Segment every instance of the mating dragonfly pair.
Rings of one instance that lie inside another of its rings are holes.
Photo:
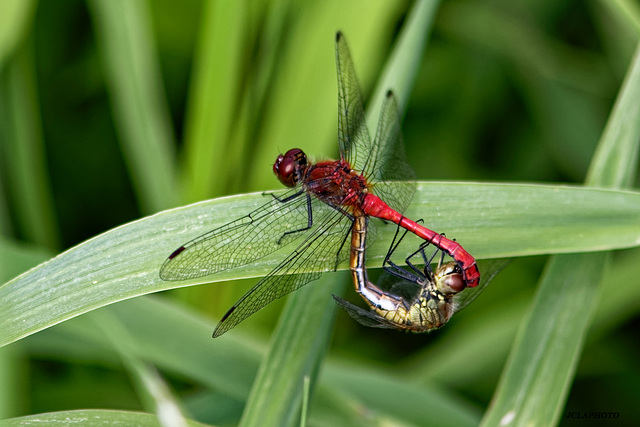
[[[344,36],[336,33],[336,56],[338,80],[338,135],[340,160],[311,163],[301,149],[293,149],[278,157],[273,168],[278,179],[291,190],[283,194],[270,194],[268,202],[247,215],[200,236],[175,250],[162,265],[159,276],[164,280],[183,280],[206,276],[228,269],[244,265],[291,245],[293,250],[280,264],[249,291],[226,313],[214,331],[213,337],[219,336],[271,302],[320,277],[322,272],[336,270],[340,263],[349,259],[356,290],[370,306],[369,312],[337,297],[335,301],[353,317],[365,325],[410,330],[420,332],[440,327],[447,322],[455,310],[454,296],[468,287],[475,287],[479,284],[480,274],[474,258],[457,243],[402,215],[414,194],[413,174],[406,162],[400,134],[400,122],[393,92],[388,92],[382,108],[375,139],[371,140],[366,125],[363,104],[354,68]],[[371,217],[394,223],[407,231],[400,237],[394,238],[384,263],[385,272],[398,280],[397,288],[418,288],[411,297],[384,290],[369,281],[365,267],[367,236],[372,237]],[[406,232],[411,232],[423,240],[418,249],[407,257],[408,269],[401,268],[390,259]],[[421,270],[411,259],[419,255],[424,266]],[[430,264],[439,253],[439,265],[434,269]],[[437,250],[427,257],[426,250],[430,244]],[[453,261],[444,263],[444,254],[449,254]]]

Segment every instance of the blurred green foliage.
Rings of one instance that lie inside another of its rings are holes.
[[[296,146],[317,157],[336,157],[336,91],[332,35],[339,29],[346,33],[366,101],[414,4],[407,1],[188,1],[67,0],[47,1],[1,0],[0,15],[0,283],[61,251],[113,227],[168,208],[229,194],[278,188],[270,167],[278,152]],[[635,1],[447,1],[438,5],[425,50],[419,58],[414,86],[406,103],[403,131],[409,160],[420,180],[522,181],[584,183],[639,37],[640,8]],[[214,343],[208,338],[217,316],[249,286],[238,281],[230,286],[202,286],[167,292],[166,298],[138,298],[74,319],[0,349],[0,418],[90,408],[160,412],[150,401],[175,401],[189,419],[224,425],[238,424],[267,345],[265,338],[282,306],[277,303],[255,316],[251,335],[240,330]],[[513,262],[469,308],[458,314],[445,329],[422,337],[363,328],[339,313],[328,359],[317,379],[314,375],[309,415],[310,425],[477,425],[495,393],[519,325],[529,310],[545,258],[533,257]],[[627,425],[640,423],[636,399],[640,386],[638,327],[640,300],[637,249],[611,255],[582,352],[558,423],[600,425],[603,420],[562,418],[571,412],[616,412]],[[317,341],[307,362],[315,373],[326,343]],[[288,360],[271,354],[269,367]],[[627,184],[637,185],[635,173]]]

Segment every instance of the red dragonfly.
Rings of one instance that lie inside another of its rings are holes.
[[[444,326],[459,307],[457,295],[467,288],[462,272],[463,262],[445,262],[443,249],[438,248],[428,257],[425,251],[431,242],[425,241],[404,260],[409,269],[403,269],[390,259],[406,235],[407,229],[398,240],[399,227],[382,265],[386,275],[382,276],[378,286],[370,282],[365,265],[365,255],[368,217],[361,216],[354,219],[351,249],[351,261],[350,266],[356,290],[369,306],[370,310],[363,309],[333,294],[339,306],[346,310],[350,316],[365,326],[380,328],[404,330],[418,333],[427,332]],[[437,266],[433,268],[432,261],[440,254]],[[423,269],[418,268],[417,264],[424,265]],[[468,299],[465,305],[472,301]]]
[[[247,215],[200,236],[178,248],[167,258],[160,270],[162,280],[182,280],[205,276],[247,264],[301,240],[286,258],[250,290],[225,314],[212,335],[218,337],[275,299],[279,298],[320,277],[322,272],[336,270],[339,263],[349,258],[349,247],[346,243],[355,217],[371,216],[394,222],[437,246],[461,263],[463,277],[467,286],[477,286],[480,275],[474,259],[458,244],[412,221],[401,214],[413,197],[414,185],[408,182],[414,174],[406,163],[400,135],[400,124],[394,95],[389,91],[382,109],[375,139],[371,141],[366,125],[362,100],[354,68],[346,42],[339,31],[336,36],[336,54],[339,98],[338,131],[340,160],[309,163],[304,152],[296,147],[277,157],[273,169],[278,179],[291,190],[282,195],[272,195],[269,202]]]

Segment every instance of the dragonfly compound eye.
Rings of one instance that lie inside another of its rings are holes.
[[[461,273],[459,268],[455,262],[450,262],[439,267],[435,272],[436,286],[439,291],[444,294],[454,294],[460,292],[466,288],[466,283]]]
[[[442,292],[444,293],[458,293],[466,288],[466,283],[463,278],[461,273],[454,273],[443,278],[443,282],[449,292]]]
[[[298,149],[291,149],[283,155],[279,155],[273,167],[274,173],[282,184],[288,187],[294,187],[299,182],[302,173],[307,163],[306,156],[302,150]]]

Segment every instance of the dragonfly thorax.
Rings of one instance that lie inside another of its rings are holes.
[[[360,208],[368,191],[367,183],[365,178],[351,169],[350,165],[344,160],[318,162],[309,166],[303,180],[303,184],[305,189],[327,204],[349,210],[356,208]]]

